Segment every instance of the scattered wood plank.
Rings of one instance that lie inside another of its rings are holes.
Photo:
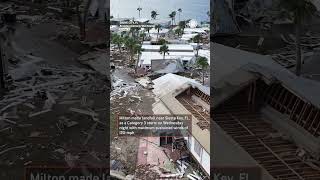
[[[0,152],[0,155],[2,155],[6,153],[7,152],[18,149],[22,149],[27,147],[27,145],[21,145],[23,146],[19,146],[8,148]]]
[[[91,139],[93,135],[92,135],[96,129],[96,128],[98,124],[97,122],[93,124],[90,129],[87,135],[87,137],[83,144],[84,145],[86,145],[90,139]]]
[[[17,123],[15,121],[7,120],[9,119],[4,119],[2,120],[8,123],[16,125]]]
[[[29,116],[29,118],[37,116],[48,112],[52,111],[52,109],[48,109],[41,111],[29,114],[28,118]]]
[[[22,105],[24,105],[32,109],[35,109],[36,108],[33,104],[29,103],[25,103]]]
[[[82,114],[83,114],[94,117],[94,116],[98,116],[98,114],[94,112],[87,110],[80,109],[76,108],[69,108],[70,111],[75,112]]]

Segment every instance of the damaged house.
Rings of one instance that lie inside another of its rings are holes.
[[[213,152],[222,156],[215,157],[214,166],[258,166],[262,168],[263,179],[320,179],[319,161],[320,143],[318,138],[320,134],[320,83],[312,80],[297,76],[293,73],[273,61],[270,57],[256,54],[228,47],[218,44],[211,44],[215,50],[213,56],[215,60],[214,81],[213,85],[214,101],[211,112],[214,114],[213,121],[214,134],[213,139],[215,143]],[[231,156],[237,153],[237,157]]]
[[[189,64],[193,64],[195,61],[195,55],[194,50],[192,46],[187,44],[168,44],[169,51],[165,56],[159,52],[161,46],[159,45],[153,45],[143,44],[142,47],[143,50],[140,57],[139,62],[139,67],[140,67],[146,70],[150,70],[150,68],[153,72],[164,73],[174,73],[181,72],[183,71],[185,66]]]
[[[192,115],[192,125],[191,129],[184,139],[186,149],[188,153],[208,176],[210,175],[210,123],[209,121],[210,117],[209,113],[210,109],[210,91],[209,87],[202,86],[201,84],[192,79],[173,74],[167,74],[152,81],[154,85],[153,93],[155,94],[158,100],[153,105],[153,112],[157,115],[166,114],[177,115],[181,114],[188,115]],[[160,147],[164,142],[172,142],[172,144],[178,143],[181,139],[169,137],[160,137],[159,142]]]

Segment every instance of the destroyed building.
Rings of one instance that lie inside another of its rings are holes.
[[[240,32],[240,30],[236,20],[235,17],[233,10],[231,6],[230,1],[220,0],[216,0],[212,2],[211,7],[213,15],[212,14],[213,20],[211,27],[211,32],[216,35],[236,34]]]
[[[213,140],[215,143],[213,154],[220,154],[214,157],[213,166],[258,166],[262,168],[263,179],[320,179],[319,162],[319,152],[320,144],[318,139],[320,123],[319,106],[320,101],[319,96],[320,86],[319,82],[294,75],[293,73],[276,63],[269,57],[213,43],[211,46],[215,49],[213,56],[214,60],[213,87],[214,99],[212,108],[214,133]],[[237,154],[237,157],[232,155]]]
[[[79,30],[69,18],[65,19],[59,10],[71,8],[63,6],[65,2],[44,1],[40,6],[36,1],[32,3],[24,1],[1,1],[0,9],[5,10],[17,16],[13,23],[5,21],[0,28],[1,59],[6,77],[4,78],[5,88],[1,87],[2,92],[0,102],[0,145],[0,161],[1,167],[0,179],[23,179],[25,167],[39,165],[55,164],[67,169],[80,164],[87,164],[88,166],[105,167],[108,161],[106,134],[107,125],[104,121],[107,112],[105,99],[109,81],[106,75],[107,68],[106,64],[100,64],[101,72],[94,71],[96,56],[85,60],[94,64],[84,66],[77,61],[81,51],[87,53],[94,53],[91,48],[79,40]],[[96,21],[91,21],[88,29],[92,28]],[[100,46],[100,51],[105,48]],[[105,37],[103,43],[107,43]],[[92,33],[88,31],[89,37]]]
[[[203,86],[194,80],[174,74],[167,74],[152,81],[154,85],[153,91],[158,100],[153,105],[153,113],[159,115],[163,114],[180,115],[178,114],[192,115],[192,125],[191,130],[185,138],[187,150],[193,159],[198,163],[205,174],[210,175],[210,124],[209,120],[210,102],[210,88]],[[162,142],[167,142],[178,143],[179,138],[165,137],[159,137],[159,145],[162,145]]]

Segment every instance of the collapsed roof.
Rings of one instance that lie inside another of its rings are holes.
[[[153,88],[153,92],[159,100],[153,104],[153,110],[155,114],[182,114],[191,115],[191,111],[190,113],[175,97],[186,90],[190,87],[193,87],[198,89],[204,93],[210,96],[210,91],[209,87],[204,86],[197,82],[196,80],[177,75],[169,73],[156,79],[152,81],[154,85]],[[196,118],[192,120],[192,134],[199,142],[204,148],[209,155],[210,153],[210,133],[208,129],[203,130],[196,124],[199,122]]]
[[[226,99],[251,82],[258,78],[262,78],[267,83],[279,83],[293,93],[302,99],[303,99],[320,108],[320,98],[319,94],[320,90],[320,83],[316,81],[297,76],[292,72],[273,61],[272,57],[257,54],[233,48],[219,44],[213,43],[212,46],[214,50],[213,56],[214,62],[213,84],[215,100],[214,103],[214,107],[215,107]]]
[[[154,80],[153,81],[154,85],[154,89],[153,91],[155,95],[160,97],[173,92],[174,91],[180,88],[182,85],[187,84],[191,85],[194,87],[196,87],[204,93],[210,96],[210,88],[202,85],[198,82],[196,80],[181,76],[169,73]]]

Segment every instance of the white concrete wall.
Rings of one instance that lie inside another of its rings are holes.
[[[201,149],[200,156],[194,151],[195,141],[196,140],[193,136],[189,136],[188,139],[188,146],[189,150],[191,153],[206,172],[206,173],[210,175],[210,155],[205,151],[203,147]]]

